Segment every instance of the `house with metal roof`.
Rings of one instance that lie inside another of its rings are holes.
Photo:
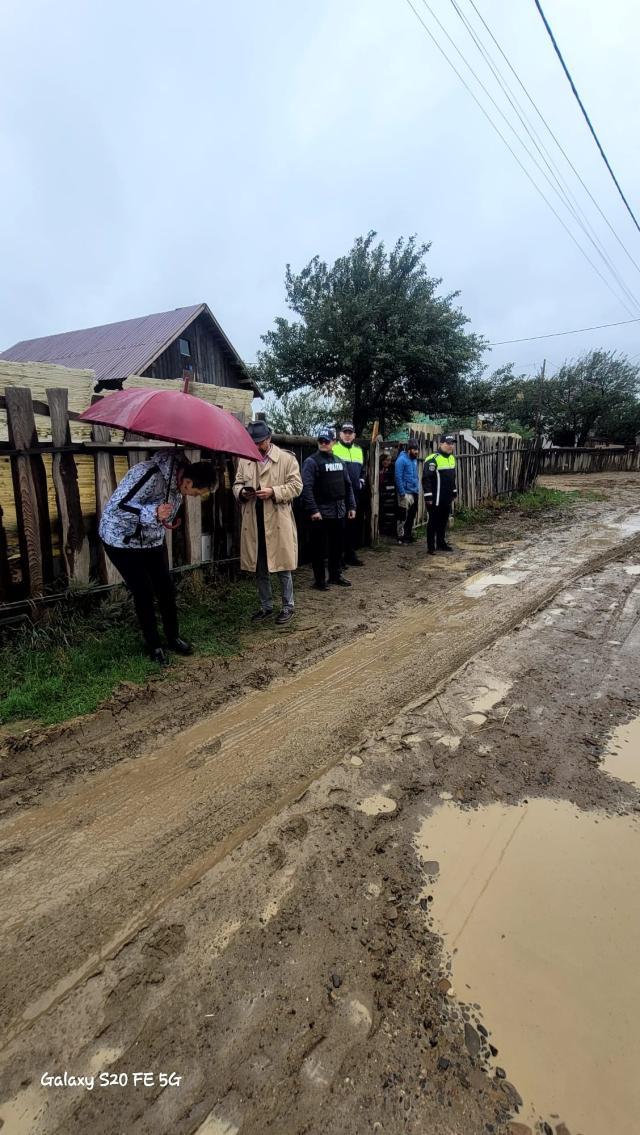
[[[96,391],[122,388],[127,377],[136,376],[158,379],[176,379],[189,371],[196,382],[246,390],[256,397],[261,393],[251,378],[244,363],[206,304],[200,304],[90,328],[21,341],[0,353],[0,359],[17,362],[51,363],[70,368],[95,371]]]

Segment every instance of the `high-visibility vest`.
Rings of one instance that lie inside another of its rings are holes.
[[[441,496],[445,496],[447,501],[451,500],[455,494],[456,462],[455,454],[446,455],[439,452],[430,455],[425,458],[423,469],[423,488],[426,495],[432,494],[433,504],[437,505],[441,504]]]
[[[451,468],[455,469],[456,465],[456,459],[455,454],[446,455],[439,452],[429,455],[424,459],[425,465],[435,462],[439,469],[444,469]]]
[[[346,463],[356,463],[364,466],[364,454],[362,448],[355,444],[349,447],[338,441],[332,448],[332,453]]]

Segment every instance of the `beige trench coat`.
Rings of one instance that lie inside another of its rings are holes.
[[[242,488],[247,485],[255,489],[273,487],[274,496],[264,501],[264,519],[268,566],[271,573],[296,569],[298,562],[298,550],[297,531],[292,509],[291,501],[301,494],[303,486],[298,462],[294,455],[272,444],[268,462],[260,463],[239,459],[232,491],[239,501]],[[241,569],[255,572],[257,563],[258,541],[255,499],[241,503],[242,515],[241,540]]]

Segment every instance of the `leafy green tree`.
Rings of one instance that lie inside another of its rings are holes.
[[[631,443],[640,424],[640,369],[622,355],[610,351],[594,350],[574,361],[565,363],[552,377],[515,375],[511,367],[504,368],[493,376],[493,387],[490,400],[493,413],[499,417],[503,425],[519,423],[524,436],[545,434],[558,444],[583,447],[594,434],[606,435],[610,440]]]
[[[627,404],[605,412],[598,422],[598,433],[614,442],[630,446],[635,445],[637,440],[640,436],[640,399],[630,400]]]
[[[572,363],[565,363],[549,383],[549,392],[545,399],[545,412],[549,430],[553,436],[579,447],[584,446],[590,434],[604,432],[602,423],[606,420],[613,432],[617,433],[615,422],[617,415],[633,413],[633,406],[637,408],[640,391],[640,370],[625,357],[610,351],[594,350]]]
[[[262,337],[266,348],[259,353],[256,375],[262,386],[281,396],[306,388],[339,400],[348,407],[358,434],[377,418],[382,432],[410,418],[413,412],[441,413],[451,407],[466,375],[476,369],[485,344],[481,338],[464,330],[468,319],[455,304],[458,292],[440,296],[436,293],[441,281],[428,275],[425,261],[430,245],[418,244],[415,237],[398,240],[390,253],[371,231],[366,237],[358,238],[349,253],[329,266],[317,256],[298,274],[287,265],[285,280],[287,303],[297,318],[293,321],[277,317],[274,328]]]
[[[326,397],[311,389],[307,388],[291,393],[286,393],[279,397],[267,391],[264,410],[268,422],[275,432],[314,437],[321,427],[335,423],[341,415],[341,407],[337,401]]]
[[[477,373],[463,383],[455,399],[454,412],[447,417],[447,428],[454,430],[465,428],[478,429],[478,419],[484,419],[482,428],[518,434],[527,440],[534,435],[534,430],[529,422],[535,419],[534,392],[527,389],[527,376],[516,376],[513,372],[513,364],[507,364],[485,377],[485,367],[480,368]]]

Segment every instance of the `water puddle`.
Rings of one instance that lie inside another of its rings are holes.
[[[473,711],[477,713],[487,713],[503,700],[511,688],[511,683],[495,677],[492,681],[492,686],[482,686],[478,688],[478,693],[470,702]]]
[[[640,531],[640,514],[638,514],[620,521],[610,521],[607,526],[621,531],[626,535],[633,535]]]
[[[396,801],[389,797],[381,794],[374,794],[360,801],[357,806],[358,810],[370,816],[373,816],[385,813],[391,813],[395,811],[397,806]]]
[[[465,716],[464,720],[468,725],[469,728],[479,728],[486,724],[487,718],[485,714],[475,712]]]
[[[32,1084],[16,1096],[0,1105],[0,1115],[3,1127],[9,1135],[32,1135],[43,1115],[46,1108],[47,1102],[45,1091],[38,1085]]]
[[[640,826],[634,818],[576,812],[572,805],[555,801],[535,800],[521,807],[492,806],[476,811],[463,811],[450,803],[440,806],[423,824],[415,843],[423,861],[439,861],[439,879],[430,885],[432,918],[453,958],[453,980],[461,1000],[479,1003],[499,1055],[497,1060],[525,1100],[519,1119],[533,1126],[539,1115],[582,1135],[637,1135],[640,1110],[640,1078],[637,1071],[638,1021],[640,1017],[640,971],[636,952],[640,929]]]
[[[481,572],[470,580],[464,587],[465,594],[478,598],[484,595],[488,588],[498,586],[512,586],[526,579],[528,573],[524,571],[514,571],[510,570],[497,574],[493,574]]]
[[[98,1049],[90,1059],[87,1070],[88,1074],[96,1076],[105,1071],[121,1057],[124,1051],[123,1047],[104,1047]]]
[[[444,746],[454,751],[456,751],[460,744],[462,737],[455,735],[443,735],[438,738],[436,743]]]
[[[239,1129],[237,1125],[226,1118],[223,1117],[216,1111],[209,1114],[203,1123],[197,1129],[194,1135],[239,1135]]]
[[[630,722],[616,729],[608,743],[602,764],[602,768],[612,776],[632,784],[640,789],[640,716]]]

